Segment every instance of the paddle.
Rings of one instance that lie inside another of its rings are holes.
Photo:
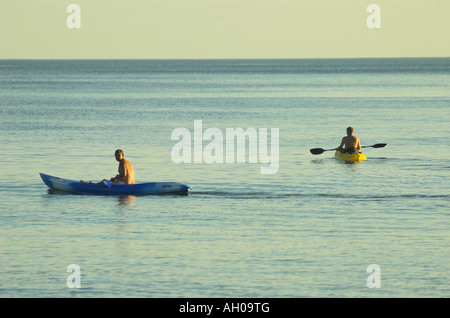
[[[315,149],[310,149],[310,152],[315,155],[321,154],[326,151],[338,150],[336,149],[338,148],[330,149],[314,148]]]
[[[315,155],[321,154],[326,151],[338,150],[336,149],[338,148],[331,149],[313,148],[314,149],[310,149],[310,152]],[[369,146],[363,146],[360,148],[370,148],[368,147],[377,148],[381,148],[386,146],[388,144],[384,143],[381,143],[377,144]]]
[[[382,148],[386,146],[388,144],[384,143],[378,143],[380,144],[376,144],[371,146],[363,146],[360,148],[367,148],[371,147],[376,148]]]

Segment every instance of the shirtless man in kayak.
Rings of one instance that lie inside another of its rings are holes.
[[[127,184],[135,184],[135,177],[134,170],[132,165],[129,161],[124,158],[124,153],[122,150],[118,149],[115,153],[115,157],[118,162],[119,162],[118,173],[115,177],[111,178],[110,181],[114,184],[118,184],[122,183]]]
[[[359,138],[353,135],[353,128],[348,126],[347,131],[347,136],[343,137],[340,146],[336,149],[339,151],[343,153],[351,153],[358,152],[361,148],[360,142]]]
[[[115,177],[111,178],[110,180],[112,184],[135,184],[135,177],[134,170],[132,165],[129,161],[124,158],[124,152],[120,149],[119,149],[115,151],[115,157],[118,162],[119,162],[118,173]],[[102,180],[102,181],[97,184],[100,184],[102,183],[106,180]],[[80,182],[82,183],[86,183],[85,181],[81,180]]]

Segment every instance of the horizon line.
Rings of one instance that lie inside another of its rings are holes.
[[[44,60],[48,61],[53,60],[57,61],[68,60],[92,60],[90,61],[97,60],[157,60],[164,61],[189,60],[194,61],[199,60],[318,60],[359,59],[425,59],[450,58],[450,56],[419,56],[415,57],[405,56],[400,56],[396,57],[310,57],[288,58],[0,58],[0,60]]]

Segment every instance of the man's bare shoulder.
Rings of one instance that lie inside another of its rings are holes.
[[[131,162],[125,159],[123,161],[124,166],[131,167],[132,167],[132,166]]]

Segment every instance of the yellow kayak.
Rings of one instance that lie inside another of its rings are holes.
[[[358,162],[363,161],[367,159],[365,155],[366,154],[360,153],[362,152],[352,153],[341,153],[340,151],[336,151],[335,154],[335,158],[341,160],[348,162]]]

